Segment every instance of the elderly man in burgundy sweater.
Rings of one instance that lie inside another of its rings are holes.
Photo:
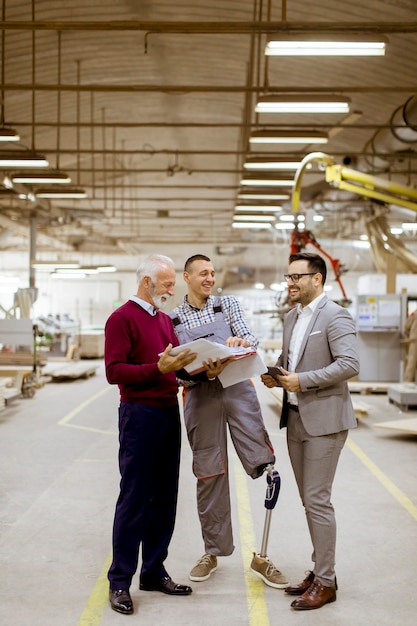
[[[178,386],[175,372],[192,362],[196,355],[189,350],[183,350],[176,356],[170,356],[171,349],[178,344],[170,317],[159,310],[174,293],[176,274],[172,260],[162,255],[150,255],[137,270],[138,292],[110,315],[105,328],[105,361],[107,381],[120,387],[119,425],[119,463],[121,478],[119,495],[116,506],[113,530],[113,560],[108,573],[110,584],[109,598],[112,609],[123,614],[133,613],[133,605],[129,589],[138,565],[139,546],[142,545],[142,563],[140,573],[140,590],[159,591],[173,595],[189,595],[192,591],[190,587],[173,582],[164,567],[174,527],[177,501],[180,449],[180,422],[177,396]]]

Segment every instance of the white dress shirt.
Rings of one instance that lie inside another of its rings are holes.
[[[299,359],[300,348],[306,331],[312,316],[320,300],[324,297],[325,293],[322,293],[303,308],[298,302],[297,307],[298,317],[291,336],[288,357],[288,371],[294,372]],[[294,405],[298,405],[297,392],[288,392],[288,402]]]

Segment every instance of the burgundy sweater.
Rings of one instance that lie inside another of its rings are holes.
[[[165,350],[169,342],[174,346],[178,346],[178,340],[174,332],[172,322],[169,316],[160,311],[154,316],[150,315],[138,304],[133,301],[129,300],[113,312],[107,320],[105,328],[105,363],[107,380],[111,384],[118,384],[120,391],[120,401],[125,402],[133,402],[156,406],[171,406],[177,403],[178,386],[175,372],[161,374],[157,366],[159,358],[158,354]]]

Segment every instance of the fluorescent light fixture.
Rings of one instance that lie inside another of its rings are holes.
[[[244,168],[250,170],[296,170],[300,167],[301,160],[290,160],[285,158],[275,157],[248,157],[246,162],[244,164]]]
[[[275,178],[266,178],[260,174],[256,177],[245,176],[241,179],[240,184],[244,186],[266,186],[275,187],[279,186],[286,187],[292,187],[294,184],[294,179],[274,177]]]
[[[37,261],[30,264],[34,269],[43,270],[68,269],[76,269],[80,267],[80,263],[69,261],[70,262],[58,261]]]
[[[311,34],[281,34],[267,43],[265,50],[265,54],[269,56],[384,56],[388,39],[384,36],[371,34],[343,35],[333,35],[326,33],[317,33]]]
[[[105,266],[97,266],[97,269],[99,273],[112,273],[117,271],[117,269],[115,266],[111,265],[107,265]]]
[[[352,242],[352,247],[356,248],[365,249],[370,249],[370,243],[371,242],[367,241],[356,240]]]
[[[36,202],[36,198],[34,194],[32,193],[23,194],[25,193],[19,193],[18,195],[19,199],[24,200],[28,200],[32,202]]]
[[[313,216],[313,221],[318,222],[320,222],[324,220],[324,216],[316,214],[316,215]]]
[[[288,130],[284,131],[272,131],[263,130],[259,131],[254,131],[249,138],[249,142],[252,144],[324,144],[328,142],[328,135],[322,132],[310,131],[305,132]]]
[[[254,214],[252,215],[235,215],[234,217],[234,221],[250,221],[257,222],[255,221],[264,222],[274,222],[275,220],[275,216],[271,215],[258,215]]]
[[[67,264],[65,265],[60,265],[56,262],[55,266],[57,274],[69,274],[73,275],[82,274],[94,274],[114,272],[116,271],[116,267],[112,265],[94,266],[82,266],[75,264],[72,266]]]
[[[278,205],[241,205],[239,204],[235,206],[235,211],[250,212],[254,212],[254,211],[258,212],[262,211],[269,212],[278,212],[282,211],[282,207]]]
[[[275,95],[261,96],[255,108],[255,113],[334,113],[345,114],[349,112],[350,99],[340,96],[330,96],[313,94],[311,95],[287,94],[289,95]]]
[[[267,229],[271,228],[271,224],[270,223],[260,222],[251,222],[245,221],[247,222],[241,222],[237,221],[232,223],[232,227],[234,228],[247,229]]]
[[[265,287],[264,283],[260,282],[256,282],[254,285],[254,288],[258,290],[262,290],[266,288]]]
[[[57,184],[67,184],[71,182],[71,178],[63,172],[57,171],[43,171],[39,172],[18,172],[12,175],[12,180],[14,183],[31,184],[46,184],[50,183]]]
[[[275,282],[270,284],[270,289],[274,291],[285,291],[286,287],[286,284],[285,286],[281,283],[277,283]]]
[[[70,268],[66,267],[62,268],[57,268],[56,272],[54,273],[61,275],[68,275],[68,274],[72,275],[85,274],[83,275],[92,274],[98,274],[98,270],[97,267],[84,267],[80,266],[77,268]]]
[[[280,223],[276,223],[275,225],[275,229],[280,230],[293,230],[294,228],[294,224],[289,222],[282,222]]]
[[[18,133],[15,129],[8,127],[0,127],[0,142],[10,142],[19,141],[20,137]]]
[[[78,272],[74,269],[71,274],[69,271],[67,273],[59,272],[54,272],[50,274],[51,278],[54,279],[75,279],[86,278],[86,274],[82,272]]]
[[[39,188],[36,192],[36,196],[40,198],[59,199],[59,198],[66,199],[83,199],[87,198],[87,194],[84,189],[74,188],[61,189],[51,188]]]
[[[250,192],[249,193],[243,192],[238,194],[237,198],[240,200],[260,200],[275,201],[290,200],[290,194],[274,193],[269,192],[262,193],[260,189],[260,191],[256,193]]]
[[[0,168],[12,168],[19,167],[17,168],[36,167],[48,167],[49,165],[48,161],[44,156],[33,153],[20,153],[16,151],[11,151],[7,153],[0,153]]]
[[[402,229],[405,230],[409,230],[416,231],[417,229],[417,222],[413,222],[415,223],[402,223]]]
[[[394,235],[399,235],[403,233],[403,229],[398,227],[391,227],[390,229],[390,233]]]
[[[280,221],[290,222],[294,222],[295,220],[295,216],[291,214],[284,214],[280,216],[279,217]]]

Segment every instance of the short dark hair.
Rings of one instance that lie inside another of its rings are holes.
[[[294,253],[289,256],[289,263],[301,260],[307,261],[309,270],[313,271],[322,275],[322,284],[324,285],[326,280],[327,274],[327,269],[326,264],[323,258],[319,255],[314,253],[302,252],[297,252],[299,253]]]
[[[211,260],[208,256],[201,254],[197,254],[188,258],[185,263],[184,268],[184,272],[189,272],[192,265],[194,261],[201,260],[208,261],[206,262],[211,262]]]

